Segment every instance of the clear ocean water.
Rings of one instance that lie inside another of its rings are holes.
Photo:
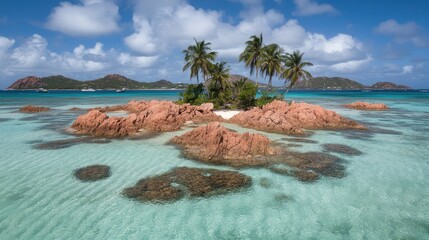
[[[210,166],[184,159],[177,148],[165,144],[169,139],[187,130],[163,134],[147,140],[114,140],[104,143],[74,142],[56,149],[36,149],[39,143],[76,138],[63,132],[81,112],[72,112],[67,109],[74,107],[85,108],[126,103],[132,99],[163,99],[174,100],[178,98],[178,91],[128,91],[120,94],[107,91],[90,92],[62,91],[43,93],[2,91],[0,95],[0,239],[226,239],[429,239],[429,93],[419,92],[295,91],[287,95],[287,100],[303,101],[320,105],[363,123],[374,130],[369,134],[358,134],[348,131],[316,131],[309,139],[316,140],[318,144],[302,143],[302,147],[294,147],[296,151],[323,151],[321,144],[330,143],[341,143],[360,150],[365,154],[353,157],[335,154],[345,160],[347,175],[343,178],[324,178],[314,183],[304,183],[290,177],[275,174],[265,169],[245,169],[237,170],[252,177],[254,183],[248,190],[215,197],[194,199],[185,198],[174,203],[162,204],[143,203],[132,201],[121,196],[122,189],[133,185],[141,178],[162,173],[178,166],[206,167],[224,169],[229,167]],[[111,166],[112,176],[102,181],[86,183],[76,180],[73,175],[74,169],[93,164],[106,164]],[[340,105],[358,100],[385,103],[391,107],[389,111],[369,112],[346,109]],[[51,107],[53,111],[37,114],[24,114],[18,112],[19,107],[30,104]],[[263,133],[274,141],[285,142],[283,135]],[[232,125],[227,126],[242,132],[248,130]],[[261,179],[269,182],[269,187],[260,184]]]

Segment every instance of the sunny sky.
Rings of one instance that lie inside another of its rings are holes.
[[[213,49],[219,52],[219,59],[229,62],[231,72],[248,76],[248,71],[238,61],[238,56],[244,48],[244,42],[252,35],[263,33],[265,43],[279,43],[287,52],[298,49],[306,53],[304,57],[315,64],[310,70],[314,76],[338,76],[351,78],[365,84],[372,84],[379,81],[390,81],[418,88],[429,88],[429,2],[425,0],[197,0],[80,0],[66,1],[44,0],[0,0],[0,88],[5,88],[19,78],[29,75],[45,76],[60,74],[81,80],[98,78],[108,73],[119,73],[136,80],[147,81],[165,79],[175,82],[189,82],[189,72],[182,73],[183,61],[182,49],[193,43],[193,38],[212,42]]]

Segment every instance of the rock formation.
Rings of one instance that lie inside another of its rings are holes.
[[[42,88],[47,86],[47,84],[40,81],[40,78],[39,78],[35,76],[30,76],[20,79],[15,82],[10,86],[8,87],[11,89],[33,89]]]
[[[340,158],[325,153],[313,152],[301,153],[288,150],[284,145],[274,144],[267,138],[259,134],[250,134],[248,133],[240,134],[227,129],[222,126],[216,121],[207,125],[199,127],[178,137],[172,138],[171,143],[176,144],[182,148],[182,153],[186,156],[197,161],[209,164],[220,165],[226,165],[234,167],[265,167],[277,173],[294,177],[302,181],[312,182],[319,179],[320,175],[339,178],[345,176],[345,169]]]
[[[345,107],[353,109],[364,110],[385,110],[389,109],[388,106],[382,103],[371,103],[359,101],[357,102],[352,102],[354,103],[344,105]]]
[[[251,186],[251,178],[243,174],[232,171],[224,171],[212,169],[204,169],[183,167],[179,167],[161,175],[141,179],[135,186],[127,188],[123,190],[123,196],[143,202],[163,202],[177,200],[185,196],[186,195],[190,197],[206,197],[219,194],[223,194],[227,192]]]
[[[18,110],[21,112],[26,113],[32,113],[45,112],[50,110],[50,108],[37,106],[28,105],[26,106],[22,107]]]
[[[276,100],[260,108],[256,107],[251,110],[242,112],[234,116],[230,121],[241,126],[269,132],[288,134],[295,134],[300,135],[304,133],[302,129],[366,129],[365,127],[349,119],[342,117],[333,111],[327,110],[319,106],[305,103],[297,103],[293,102],[289,105],[284,101]]]
[[[163,132],[179,130],[187,121],[200,122],[220,121],[222,119],[213,113],[213,104],[207,103],[200,106],[192,106],[188,104],[180,105],[174,103],[170,101],[160,101],[154,100],[152,101],[132,101],[126,105],[91,110],[87,113],[78,117],[71,127],[77,134],[88,134],[96,136],[117,137],[123,137],[137,133],[141,129],[154,132]],[[108,116],[103,112],[112,111],[124,110],[131,113],[126,117],[120,117]]]
[[[267,162],[266,156],[270,156],[276,154],[277,150],[272,146],[270,140],[266,137],[259,134],[252,134],[248,133],[240,134],[229,130],[224,127],[218,122],[212,122],[212,123],[197,128],[180,136],[175,137],[171,141],[171,143],[181,146],[185,155],[191,158],[196,159],[202,162],[213,164],[224,164],[236,167],[263,165]]]
[[[95,181],[107,178],[111,175],[110,168],[109,166],[103,165],[91,165],[93,166],[89,166],[75,170],[74,174],[76,178],[82,181]]]

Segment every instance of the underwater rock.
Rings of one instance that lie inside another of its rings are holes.
[[[12,119],[6,118],[0,118],[0,122],[5,122],[10,120]]]
[[[350,147],[346,145],[340,144],[323,144],[323,147],[326,151],[331,152],[339,153],[351,156],[357,156],[363,154],[360,150]]]
[[[19,109],[20,112],[25,113],[32,113],[45,112],[50,110],[50,108],[38,106],[26,105],[28,106],[24,106]]]
[[[218,122],[214,122],[207,125],[199,127],[180,136],[174,137],[170,142],[182,147],[184,155],[205,163],[216,164],[223,164],[236,167],[249,166],[254,166],[266,164],[267,159],[264,157],[276,154],[277,150],[272,146],[270,140],[266,137],[259,134],[252,134],[248,133],[240,134],[227,129]]]
[[[143,202],[164,202],[177,200],[185,196],[194,197],[207,197],[220,194],[224,194],[239,189],[249,187],[251,184],[251,177],[245,175],[234,171],[224,171],[212,169],[203,169],[197,168],[179,167],[160,175],[146,178],[139,180],[135,186],[124,189],[122,193],[126,197]]]
[[[270,188],[272,184],[271,183],[270,179],[266,178],[267,177],[262,177],[259,181],[259,185],[264,188]]]
[[[290,142],[307,143],[310,143],[315,144],[319,142],[314,140],[302,138],[282,138],[281,140],[287,141]]]
[[[85,114],[78,117],[71,127],[78,134],[88,134],[96,136],[119,137],[123,137],[137,133],[141,128],[153,132],[166,132],[179,130],[183,126],[189,121],[198,122],[208,122],[221,120],[221,118],[213,113],[213,104],[209,103],[203,104],[199,106],[194,106],[187,104],[179,105],[169,101],[163,101],[153,100],[151,101],[140,101],[142,102],[133,101],[122,107],[125,110],[131,112],[127,117],[123,117],[107,116],[104,112],[108,110],[100,110],[94,109]],[[115,109],[120,106],[114,106]]]
[[[110,167],[106,165],[92,165],[86,167],[80,168],[76,170],[75,170],[74,174],[76,178],[82,181],[94,181],[101,180],[107,178],[111,175]]]
[[[230,119],[230,122],[249,128],[270,132],[297,135],[304,135],[305,133],[302,129],[359,129],[364,130],[366,128],[358,123],[349,119],[343,117],[333,111],[325,109],[319,106],[305,103],[297,103],[293,102],[289,105],[284,101],[276,100],[261,107],[256,107],[250,110],[241,112]]]
[[[313,182],[318,180],[320,175],[315,172],[311,171],[304,171],[300,170],[302,171],[292,171],[292,176],[296,177],[299,181],[306,182]]]
[[[75,145],[84,143],[97,144],[106,144],[111,142],[111,140],[105,139],[96,138],[88,137],[80,137],[78,138],[74,138],[57,140],[44,142],[43,141],[39,142],[33,142],[37,145],[34,146],[35,149],[44,150],[51,150],[62,149],[70,147]]]
[[[371,103],[359,101],[357,102],[352,102],[354,103],[344,105],[344,107],[353,109],[362,110],[386,110],[390,108],[386,105],[382,103]]]
[[[73,107],[68,110],[70,111],[80,111],[84,109],[82,109],[77,107]]]

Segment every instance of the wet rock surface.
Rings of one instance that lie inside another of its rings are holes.
[[[45,112],[50,110],[50,108],[38,106],[26,105],[28,106],[24,106],[19,109],[20,112],[25,113],[32,113]]]
[[[270,132],[297,135],[305,135],[304,129],[366,129],[364,126],[356,122],[341,116],[333,111],[328,110],[316,105],[304,103],[297,103],[293,102],[289,105],[284,101],[276,100],[260,108],[258,107],[240,113],[231,118],[230,122],[237,124],[244,127]]]
[[[343,105],[347,108],[355,109],[360,110],[386,110],[390,108],[386,105],[382,103],[371,103],[359,101],[357,102],[352,102],[354,103]]]
[[[339,153],[351,156],[358,156],[363,154],[360,150],[350,147],[346,145],[340,144],[323,144],[323,147],[326,151],[331,152]]]
[[[179,167],[160,175],[141,179],[135,186],[124,189],[122,193],[125,196],[132,199],[143,202],[166,202],[178,200],[186,196],[191,197],[207,197],[215,195],[223,194],[240,189],[250,187],[252,182],[250,177],[240,173],[232,171],[224,171],[212,169],[203,169],[197,168]]]
[[[248,133],[240,134],[227,129],[218,122],[214,122],[207,125],[199,127],[180,136],[174,137],[170,142],[181,147],[185,156],[192,158],[205,163],[216,164],[223,164],[237,167],[265,165],[267,162],[266,156],[275,155],[277,151],[268,138],[259,134],[252,134]]]
[[[74,174],[76,178],[82,181],[88,182],[100,180],[110,177],[111,174],[110,167],[106,165],[93,165],[85,167],[75,170]]]
[[[141,129],[156,132],[166,132],[179,130],[187,121],[200,122],[218,121],[222,119],[213,113],[213,104],[209,103],[203,104],[199,106],[194,106],[187,104],[179,105],[169,101],[163,101],[153,100],[151,101],[132,101],[126,105],[113,106],[108,109],[94,109],[85,114],[78,117],[71,127],[78,134],[87,134],[96,136],[117,137],[123,137],[137,133]],[[104,112],[113,110],[124,110],[131,113],[126,117],[107,116]]]

